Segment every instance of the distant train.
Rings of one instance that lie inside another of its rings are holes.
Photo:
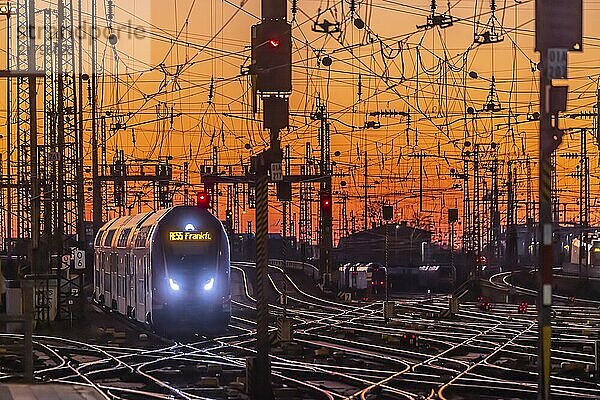
[[[575,238],[571,241],[570,252],[570,257],[569,261],[563,265],[563,273],[570,275],[600,278],[600,237],[595,234],[588,234],[587,240],[582,242],[579,238]]]
[[[106,223],[99,231],[95,239],[94,286],[94,297],[97,302],[134,320],[148,324],[161,333],[169,332],[187,334],[225,329],[229,322],[231,311],[230,272],[230,251],[228,238],[221,222],[204,207],[190,206],[178,206],[161,210],[117,218]]]
[[[375,263],[357,263],[353,264],[346,264],[338,268],[338,288],[342,291],[352,293],[356,298],[371,299],[385,299],[387,292],[387,285],[388,281],[387,274],[387,269],[382,265]]]
[[[390,290],[394,292],[425,292],[429,290],[435,292],[449,292],[453,290],[456,282],[456,268],[446,265],[424,265],[422,266],[407,267],[401,266],[393,266],[388,269],[388,276],[390,283]]]

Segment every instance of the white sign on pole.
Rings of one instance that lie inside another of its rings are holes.
[[[548,48],[547,65],[547,71],[546,71],[548,79],[567,79],[567,54],[568,52],[566,48]]]
[[[85,252],[82,250],[77,249],[74,254],[75,256],[75,269],[85,269]]]
[[[276,182],[283,181],[282,163],[271,163],[271,180]]]

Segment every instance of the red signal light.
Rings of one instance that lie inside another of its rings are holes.
[[[332,197],[330,193],[321,193],[320,200],[321,207],[326,210],[327,210],[331,209],[332,203]]]
[[[268,42],[269,46],[273,48],[275,48],[279,47],[280,43],[281,43],[280,40],[276,39],[269,39]]]
[[[198,192],[197,195],[197,206],[201,208],[206,209],[210,208],[210,196],[205,192]]]

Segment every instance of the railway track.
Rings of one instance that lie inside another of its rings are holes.
[[[489,311],[482,311],[477,303],[463,303],[457,315],[451,319],[436,318],[447,307],[448,299],[443,296],[396,301],[397,315],[387,322],[383,319],[382,302],[358,302],[346,304],[320,297],[295,282],[294,275],[272,265],[270,269],[268,295],[270,300],[271,332],[276,333],[278,318],[285,316],[295,321],[294,342],[274,344],[272,351],[272,367],[277,398],[332,399],[459,399],[535,398],[537,377],[536,373],[537,331],[534,306],[525,314],[518,314],[516,304],[498,304]],[[101,343],[48,336],[35,336],[36,380],[41,381],[92,386],[107,399],[211,399],[244,398],[243,389],[245,358],[254,353],[254,297],[251,283],[254,265],[250,263],[235,263],[231,271],[240,286],[239,297],[233,303],[232,322],[227,332],[217,337],[199,337],[187,343],[169,342],[150,347]],[[594,350],[600,331],[600,317],[595,306],[556,306],[554,335],[552,391],[556,398],[567,399],[600,398],[600,386],[593,371],[595,364]],[[21,335],[2,334],[0,340],[4,346],[18,345]],[[489,280],[496,285],[512,285],[508,276],[499,274]],[[0,380],[9,381],[16,375],[3,364]],[[513,287],[517,291],[531,294],[527,288]],[[284,295],[285,305],[278,302]]]

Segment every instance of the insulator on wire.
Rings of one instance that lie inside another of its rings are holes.
[[[292,15],[295,16],[297,12],[297,4],[298,0],[292,0],[291,11]]]
[[[107,20],[112,21],[114,18],[114,5],[113,0],[108,0],[107,3]]]
[[[214,94],[214,77],[211,77],[210,85],[209,89],[208,100],[208,104],[212,104],[212,102]]]

